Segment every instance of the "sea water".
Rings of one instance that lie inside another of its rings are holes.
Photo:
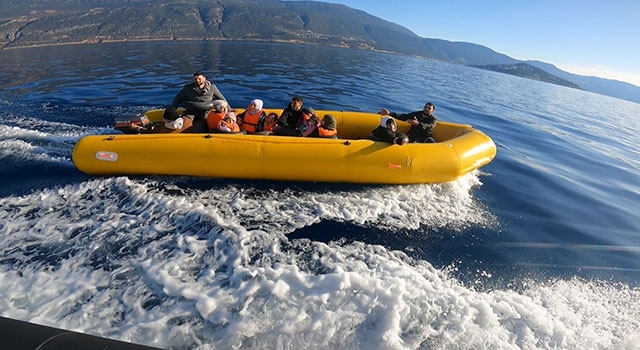
[[[552,348],[575,349],[635,349],[640,341],[640,214],[637,209],[640,202],[640,105],[588,92],[462,66],[389,54],[315,46],[240,42],[155,42],[57,46],[0,51],[0,173],[0,316],[164,348],[183,349],[245,348],[267,349],[481,349]],[[88,177],[74,169],[70,154],[76,141],[86,135],[111,133],[115,117],[165,107],[198,69],[217,85],[233,106],[245,107],[251,99],[262,98],[268,108],[284,108],[293,94],[303,96],[305,105],[319,109],[375,112],[384,107],[399,112],[419,110],[426,101],[434,102],[438,119],[471,125],[491,136],[499,148],[496,160],[481,169],[450,183],[398,186],[279,182],[148,176]]]

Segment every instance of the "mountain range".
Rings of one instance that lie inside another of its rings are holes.
[[[344,5],[312,1],[243,0],[113,0],[3,0],[0,16],[0,48],[5,49],[45,45],[145,40],[253,40],[303,43],[396,53],[486,69],[580,89],[640,103],[640,87],[619,81],[564,72],[551,64],[537,61],[520,61],[478,44],[420,37],[406,28]]]

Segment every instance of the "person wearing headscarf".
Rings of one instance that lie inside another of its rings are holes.
[[[263,108],[263,101],[259,99],[255,99],[250,102],[245,111],[238,115],[238,122],[241,130],[249,134],[254,134],[263,131],[264,121],[266,117],[266,113]]]
[[[386,116],[381,119],[380,125],[375,129],[371,132],[370,139],[376,141],[385,142],[400,145],[404,145],[408,140],[407,136],[397,131],[397,125],[395,121],[392,117]]]

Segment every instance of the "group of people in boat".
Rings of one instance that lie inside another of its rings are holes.
[[[171,105],[164,110],[162,123],[151,128],[142,128],[135,126],[137,132],[179,133],[186,132],[237,133],[330,138],[338,138],[338,134],[336,118],[330,114],[325,114],[320,120],[312,107],[303,107],[303,97],[294,96],[279,116],[275,113],[267,113],[263,108],[263,100],[253,99],[242,113],[236,114],[236,110],[231,109],[225,97],[215,85],[205,77],[203,73],[198,71],[193,74],[193,81],[182,88],[174,98]],[[437,121],[434,115],[435,106],[430,102],[425,104],[423,110],[400,115],[383,108],[378,112],[382,117],[380,125],[371,132],[370,139],[402,145],[408,142],[430,143],[435,141],[431,135]],[[397,131],[396,119],[408,122],[411,126],[406,136]],[[179,113],[178,107],[184,107],[184,113]]]

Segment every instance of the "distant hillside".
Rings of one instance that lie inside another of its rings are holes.
[[[610,79],[606,79],[592,76],[587,76],[574,74],[563,71],[551,64],[538,61],[527,61],[528,64],[544,70],[558,77],[572,81],[579,85],[582,89],[589,91],[638,103],[640,103],[640,87],[628,83]]]
[[[309,1],[249,0],[31,0],[3,0],[0,16],[0,45],[2,49],[58,44],[145,40],[251,40],[305,43],[389,52],[485,68],[566,86],[577,87],[607,95],[626,99],[640,103],[640,87],[600,78],[579,76],[561,71],[549,64],[534,61],[522,62],[481,45],[420,37],[406,28],[344,5]],[[533,67],[546,72],[536,71]]]
[[[79,2],[63,0],[33,0],[27,5],[24,0],[4,0],[3,13],[11,13],[11,17],[0,20],[0,45],[4,48],[79,42],[97,42],[127,40],[211,40],[234,39],[303,42],[392,52],[463,64],[511,63],[516,60],[480,45],[421,38],[406,28],[343,5],[308,1],[255,0],[193,0],[189,1],[171,0],[156,3],[140,0],[86,0]]]
[[[488,65],[471,65],[474,67],[480,68],[527,78],[531,79],[555,84],[578,89],[582,89],[579,85],[549,73],[542,69],[538,68],[526,63],[516,63],[514,64]]]

